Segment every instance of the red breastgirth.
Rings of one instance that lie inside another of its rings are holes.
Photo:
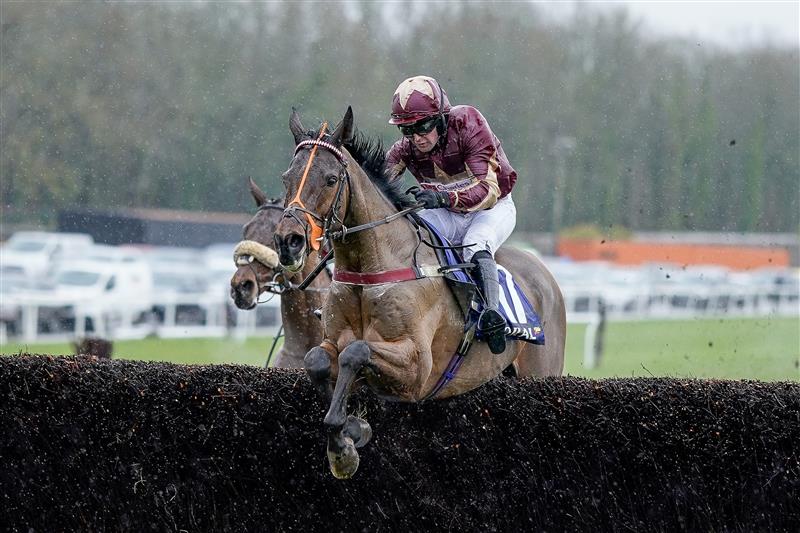
[[[419,278],[416,271],[410,267],[407,268],[386,271],[367,273],[334,270],[333,281],[352,284],[363,285],[369,285],[396,282],[414,280]]]

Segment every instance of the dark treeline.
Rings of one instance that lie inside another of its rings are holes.
[[[279,176],[290,160],[292,146],[287,124],[291,106],[298,107],[307,126],[340,119],[347,105],[353,106],[360,129],[390,142],[398,133],[386,123],[393,89],[404,77],[426,73],[439,79],[453,102],[474,104],[489,118],[520,176],[514,195],[520,210],[518,230],[539,231],[585,223],[649,230],[797,231],[800,213],[798,48],[762,47],[731,50],[694,42],[652,39],[622,11],[601,13],[580,8],[569,19],[554,23],[539,6],[521,3],[361,4],[307,3],[36,3],[2,4],[2,101],[0,135],[3,210],[5,220],[47,222],[63,206],[160,207],[213,211],[240,211],[251,208],[244,177],[251,175],[272,195],[281,192]]]

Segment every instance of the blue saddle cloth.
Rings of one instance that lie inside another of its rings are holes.
[[[505,331],[507,339],[524,341],[539,345],[545,345],[544,333],[539,317],[528,299],[514,280],[512,274],[502,266],[498,264],[498,276],[500,287],[500,313],[506,320],[506,327]],[[443,267],[463,263],[461,256],[458,252],[452,249],[445,249],[439,257]],[[449,279],[475,286],[475,283],[464,270],[453,270]],[[426,221],[422,220],[425,226],[442,245],[451,245],[437,229]],[[483,307],[481,299],[476,297],[479,306],[469,308],[472,315],[467,317],[468,323],[471,319],[476,321]],[[481,331],[476,331],[476,338],[482,339]]]

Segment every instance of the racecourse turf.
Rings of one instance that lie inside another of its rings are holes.
[[[800,320],[796,317],[783,318],[715,319],[619,322],[610,322],[604,334],[603,354],[598,366],[590,369],[583,366],[585,325],[573,324],[568,327],[565,375],[581,376],[593,378],[618,377],[685,377],[731,379],[756,379],[764,381],[800,381]],[[243,341],[231,338],[211,339],[150,339],[114,342],[114,358],[148,361],[162,361],[184,364],[218,364],[227,363],[263,366],[273,339],[254,336]],[[0,346],[1,354],[33,353],[54,354],[72,354],[72,347],[69,343],[46,344],[7,343]]]

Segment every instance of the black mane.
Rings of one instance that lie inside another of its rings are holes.
[[[405,193],[403,179],[390,180],[389,169],[385,168],[386,152],[381,139],[371,138],[360,132],[356,132],[352,141],[344,144],[344,146],[369,177],[372,182],[376,185],[398,210],[404,209],[416,205],[413,197]]]

